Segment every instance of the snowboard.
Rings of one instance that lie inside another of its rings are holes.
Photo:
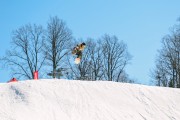
[[[81,60],[80,58],[75,58],[75,62],[74,60],[75,64],[79,64]]]

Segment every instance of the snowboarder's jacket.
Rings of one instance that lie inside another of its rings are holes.
[[[73,48],[72,53],[73,54],[77,55],[77,58],[82,58],[82,52],[84,49],[86,45],[84,42],[80,44]]]

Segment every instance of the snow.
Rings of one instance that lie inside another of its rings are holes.
[[[180,120],[180,89],[165,88],[133,84],[112,82],[106,81],[97,81],[61,80],[58,79],[54,80],[42,80],[29,80],[11,83],[0,83],[0,120]]]

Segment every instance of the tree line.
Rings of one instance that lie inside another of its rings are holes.
[[[176,88],[180,88],[180,19],[178,19],[178,24],[174,25],[171,29],[169,34],[163,37],[161,42],[162,46],[163,47],[159,50],[158,51],[158,55],[156,59],[155,65],[156,65],[151,75],[157,86],[171,87]]]
[[[132,57],[128,51],[127,46],[124,42],[119,40],[116,36],[111,36],[106,34],[101,37],[97,39],[89,38],[86,40],[77,40],[73,37],[72,32],[67,26],[65,22],[61,19],[56,16],[49,18],[46,29],[43,28],[42,25],[30,24],[25,25],[13,31],[12,34],[11,49],[6,52],[5,56],[1,57],[2,66],[6,67],[11,71],[11,75],[20,79],[33,79],[33,75],[34,71],[39,71],[40,78],[47,78],[49,74],[53,78],[59,76],[63,76],[63,78],[71,79],[86,80],[104,80],[120,82],[133,82],[125,71],[125,68],[131,59]],[[74,58],[77,56],[72,56],[71,52],[74,46],[82,41],[86,43],[86,47],[83,53],[82,62],[78,65],[74,64]]]

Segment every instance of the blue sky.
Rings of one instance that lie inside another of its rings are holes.
[[[115,35],[120,39],[118,40],[123,40],[128,45],[128,50],[133,57],[129,66],[128,64],[126,71],[129,75],[129,77],[136,80],[140,83],[145,84],[149,84],[151,79],[150,76],[150,69],[153,69],[158,49],[161,49],[161,40],[163,36],[170,33],[168,29],[177,23],[177,18],[180,17],[180,0],[113,0],[28,0],[1,0],[0,3],[0,39],[1,43],[0,48],[0,56],[5,55],[5,51],[11,49],[11,45],[10,44],[12,35],[12,31],[17,29],[22,26],[30,23],[33,24],[39,24],[44,26],[45,28],[50,16],[57,16],[65,21],[67,25],[73,32],[73,36],[77,39],[81,38],[86,39],[90,37],[96,39],[100,38],[103,34]],[[0,82],[4,82],[11,79],[8,69],[0,68]]]

